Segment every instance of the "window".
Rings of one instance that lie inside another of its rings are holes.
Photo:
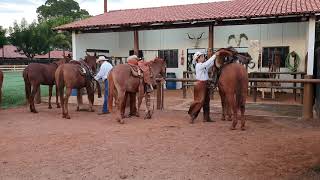
[[[165,60],[167,64],[167,68],[178,68],[178,50],[176,49],[172,50],[159,50],[159,57]]]
[[[279,47],[264,47],[263,50],[262,63],[262,67],[269,67],[269,63],[270,65],[273,61],[274,62],[275,53],[278,52],[280,56],[281,60],[280,63],[280,67],[285,67],[285,60],[289,52],[289,47],[287,46],[281,46]]]

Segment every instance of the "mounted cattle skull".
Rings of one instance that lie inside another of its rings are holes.
[[[202,32],[200,35],[199,34],[197,38],[195,35],[191,35],[188,33],[187,32],[188,40],[189,38],[192,42],[193,40],[194,46],[192,47],[197,48],[199,47],[200,40],[202,39],[203,35],[205,32]]]
[[[233,38],[234,39],[237,45],[237,47],[240,47],[242,39],[245,38],[243,39],[248,40],[248,38],[246,34],[242,33],[237,37],[235,37],[237,36],[233,34],[228,37],[228,44],[230,44],[230,42]]]

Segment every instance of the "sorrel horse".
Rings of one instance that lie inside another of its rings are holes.
[[[118,111],[118,115],[117,119],[122,125],[124,122],[124,116],[127,97],[130,96],[130,102],[131,104],[130,109],[131,113],[136,113],[137,117],[138,116],[142,99],[146,95],[146,100],[147,110],[145,118],[151,118],[150,104],[147,103],[150,102],[150,94],[146,94],[144,93],[142,80],[139,77],[133,76],[131,66],[127,64],[119,64],[114,67],[111,71],[108,77],[109,85],[109,91],[108,106],[112,111],[113,99],[115,98]],[[151,70],[153,85],[155,85],[156,80],[156,76],[160,74],[163,77],[165,77],[166,68],[166,64],[164,60],[160,58],[156,58],[146,64],[150,66]],[[135,103],[136,93],[139,92],[138,108],[138,112],[135,112],[136,110],[135,106],[137,105]]]
[[[56,83],[58,90],[58,92],[62,106],[62,117],[70,120],[70,116],[68,110],[68,101],[71,94],[72,89],[77,89],[77,111],[80,111],[81,92],[80,93],[81,88],[86,88],[88,96],[89,104],[89,111],[94,112],[93,108],[94,98],[94,82],[93,73],[96,72],[96,56],[87,55],[84,60],[77,61],[73,60],[66,64],[59,66],[55,74]],[[96,84],[98,89],[98,96],[101,97],[101,92],[100,85],[96,80]],[[64,97],[64,89],[66,86],[66,94]]]
[[[248,89],[248,75],[246,69],[242,64],[233,62],[240,61],[246,61],[251,62],[247,59],[239,59],[242,58],[248,58],[250,57],[238,56],[237,57],[238,53],[234,49],[224,48],[225,53],[221,53],[221,55],[217,57],[215,69],[218,66],[220,72],[219,73],[218,86],[221,99],[222,109],[222,120],[225,120],[226,113],[228,116],[228,120],[233,121],[231,128],[233,130],[235,129],[237,124],[238,118],[238,111],[240,108],[241,114],[241,129],[245,131],[245,116],[244,118],[246,98]],[[225,63],[224,60],[226,57],[235,58],[231,63]]]
[[[2,90],[3,78],[4,76],[2,71],[0,69],[0,106],[2,102]]]
[[[57,61],[49,64],[33,63],[29,64],[24,70],[23,72],[23,76],[25,84],[25,92],[27,101],[30,107],[30,111],[37,114],[37,110],[35,108],[34,102],[34,98],[41,85],[48,85],[49,87],[49,109],[52,109],[51,103],[52,91],[53,85],[55,85],[55,72],[59,65],[69,62],[70,58],[66,57],[64,57],[64,58]],[[57,108],[61,108],[58,100],[58,95],[56,92],[56,102]]]

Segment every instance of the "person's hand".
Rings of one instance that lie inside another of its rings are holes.
[[[220,52],[218,50],[215,54],[216,56],[220,56]]]

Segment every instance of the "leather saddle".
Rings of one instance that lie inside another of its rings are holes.
[[[92,80],[94,78],[94,74],[92,70],[84,61],[79,61],[74,60],[70,61],[71,64],[75,64],[79,65],[79,70],[80,74],[86,78],[88,80]]]
[[[130,66],[131,72],[131,73],[134,77],[143,78],[143,72],[139,66],[137,65],[127,64]]]

